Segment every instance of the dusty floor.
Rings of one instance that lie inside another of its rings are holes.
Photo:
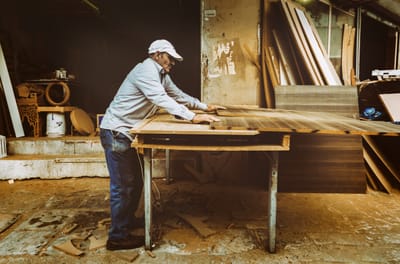
[[[160,206],[154,213],[155,225],[159,231],[152,257],[143,248],[118,252],[109,252],[103,247],[89,251],[89,239],[81,234],[89,234],[98,238],[105,232],[98,223],[108,217],[108,178],[79,178],[79,179],[15,181],[12,185],[6,181],[0,182],[0,228],[10,226],[0,234],[0,264],[9,263],[130,263],[126,258],[139,254],[133,263],[400,263],[400,194],[396,193],[389,195],[377,192],[369,192],[365,194],[300,194],[278,193],[277,239],[277,252],[273,255],[264,250],[266,239],[266,193],[253,187],[233,186],[228,187],[214,184],[204,185],[193,182],[177,181],[167,186],[163,180],[156,180],[160,193]],[[181,218],[181,214],[202,218],[207,227],[216,233],[203,237]],[[69,255],[53,247],[72,238],[73,243],[84,253],[78,257]],[[67,229],[76,223],[76,228],[67,233]]]

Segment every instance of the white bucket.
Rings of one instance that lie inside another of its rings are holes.
[[[47,114],[46,125],[47,123],[47,128],[46,133],[48,137],[60,137],[65,135],[65,117],[63,113],[55,113],[51,112]]]

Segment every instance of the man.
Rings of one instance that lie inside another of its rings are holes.
[[[149,57],[137,65],[129,72],[106,111],[101,123],[100,137],[105,154],[108,169],[110,176],[110,191],[111,225],[106,246],[108,250],[130,249],[142,246],[145,238],[131,235],[132,230],[139,226],[139,221],[135,221],[134,216],[141,194],[143,184],[142,179],[141,158],[135,149],[131,148],[132,136],[128,131],[138,122],[153,115],[160,107],[176,117],[196,123],[219,121],[216,117],[208,114],[196,114],[188,109],[195,109],[207,111],[212,111],[224,107],[205,104],[183,92],[175,85],[168,74],[176,61],[184,60],[176,51],[172,44],[166,40],[157,40],[152,42],[148,50]]]

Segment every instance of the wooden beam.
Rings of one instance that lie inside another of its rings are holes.
[[[314,56],[322,76],[325,80],[326,84],[331,85],[342,85],[342,84],[332,64],[327,56],[326,52],[324,52],[317,39],[317,35],[315,35],[310,22],[308,21],[304,11],[298,8],[294,8],[298,18],[301,26],[304,32],[306,39],[310,46],[310,48]]]
[[[322,77],[319,72],[314,59],[313,58],[311,52],[304,36],[296,14],[292,6],[291,1],[281,0],[281,3],[283,11],[286,16],[289,26],[291,32],[297,46],[297,50],[301,55],[305,63],[306,68],[310,75],[310,77],[315,85],[323,85],[324,83]]]
[[[4,54],[0,42],[0,79],[2,83],[2,87],[4,91],[13,126],[16,137],[21,137],[25,136],[22,124],[15,97],[11,81],[9,75],[6,63]]]
[[[369,153],[364,149],[363,153],[364,159],[375,175],[376,177],[382,185],[386,192],[391,193],[392,191],[392,187],[390,183],[380,169],[376,164]]]

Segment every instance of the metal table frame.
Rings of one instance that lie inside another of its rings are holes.
[[[267,250],[273,254],[276,249],[276,226],[277,204],[278,165],[280,151],[289,151],[290,141],[290,134],[280,134],[274,136],[280,139],[274,142],[264,142],[264,140],[269,138],[268,133],[264,134],[261,139],[249,144],[248,139],[258,135],[258,133],[252,133],[255,135],[247,135],[250,133],[243,133],[246,135],[231,135],[230,133],[223,134],[223,139],[221,142],[221,137],[217,137],[208,135],[189,135],[190,145],[184,140],[188,135],[167,134],[148,132],[144,129],[142,130],[136,130],[136,137],[131,146],[138,149],[144,154],[144,203],[145,225],[145,248],[151,250],[152,205],[151,189],[152,175],[152,149],[178,150],[203,151],[259,151],[269,153],[271,163],[267,190],[269,194],[268,199],[268,240]],[[195,146],[192,142],[202,142]],[[193,138],[199,139],[194,141]],[[247,139],[242,141],[239,139]],[[216,137],[218,142],[216,144]]]

